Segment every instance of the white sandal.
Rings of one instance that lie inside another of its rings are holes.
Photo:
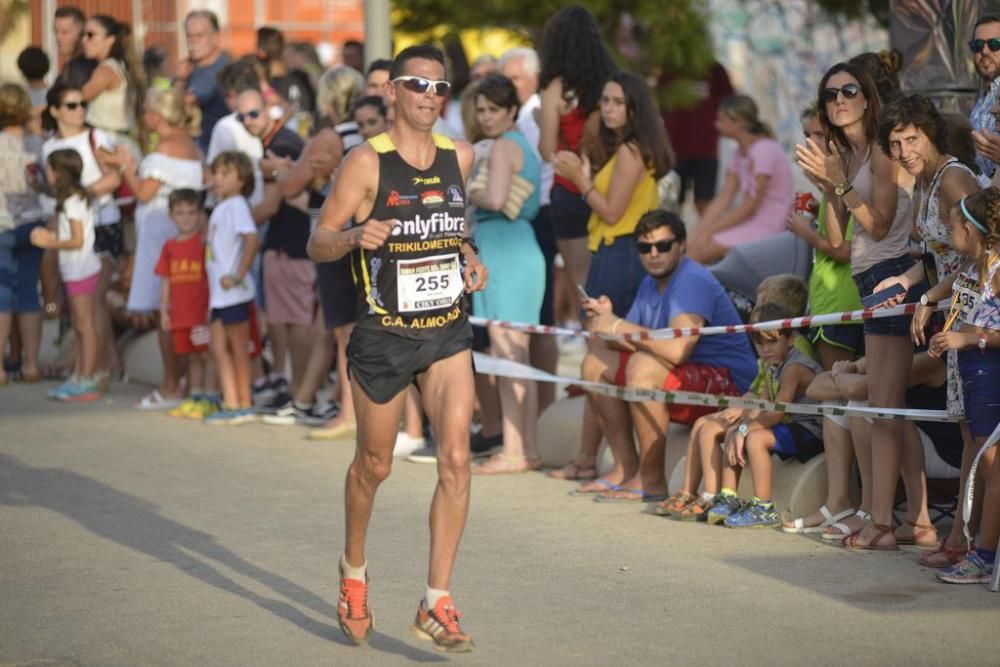
[[[823,504],[818,511],[824,516],[824,521],[820,524],[816,526],[805,526],[804,518],[795,518],[792,526],[782,526],[782,531],[791,534],[808,534],[821,533],[824,528],[834,525],[844,525],[837,522],[847,518],[855,513],[855,509],[848,509],[834,515],[829,510],[827,506]]]
[[[840,541],[856,532],[851,530],[850,527],[843,523],[838,522],[831,524],[830,528],[836,529],[839,533],[821,533],[822,539],[830,541]],[[866,523],[871,523],[871,515],[859,509],[853,514]]]
[[[156,388],[133,405],[135,409],[147,411],[164,410],[179,406],[183,399],[171,399],[165,398]]]

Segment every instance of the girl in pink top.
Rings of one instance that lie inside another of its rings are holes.
[[[785,220],[790,212],[794,195],[794,181],[789,163],[780,144],[774,140],[772,130],[759,119],[757,106],[751,98],[743,95],[733,95],[721,101],[716,123],[721,136],[736,140],[739,146],[727,169],[721,192],[709,204],[688,245],[688,255],[706,265],[722,258],[736,245],[766,238],[785,231]],[[738,193],[740,202],[734,205]]]

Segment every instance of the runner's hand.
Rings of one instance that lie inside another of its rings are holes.
[[[390,236],[393,229],[398,222],[397,220],[382,221],[380,220],[370,220],[355,229],[355,234],[354,245],[365,250],[376,250],[382,246]]]
[[[463,277],[467,294],[484,290],[486,286],[488,278],[488,270],[475,253],[476,252],[469,252],[465,254],[466,261],[463,270]]]

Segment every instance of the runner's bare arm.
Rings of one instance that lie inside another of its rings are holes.
[[[314,261],[321,262],[337,260],[359,247],[375,249],[381,246],[389,236],[394,221],[371,221],[347,230],[342,229],[351,218],[364,219],[371,213],[378,181],[378,158],[376,152],[366,143],[351,152],[344,161],[334,183],[332,192],[325,202],[316,228],[311,235],[307,247],[308,256]]]
[[[488,269],[480,260],[477,253],[470,244],[463,244],[461,251],[465,260],[465,267],[463,271],[463,276],[467,294],[485,289],[488,278]],[[456,140],[455,145],[463,182],[467,182],[471,173],[474,157],[474,150],[468,142]],[[469,226],[465,225],[464,235],[468,237]]]

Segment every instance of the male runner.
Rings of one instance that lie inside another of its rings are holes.
[[[387,103],[396,109],[394,128],[354,149],[344,162],[307,248],[314,261],[331,261],[350,253],[358,291],[358,318],[347,352],[358,425],[356,454],[346,479],[346,550],[340,561],[339,627],[358,644],[368,639],[374,623],[368,606],[365,539],[377,486],[389,476],[396,436],[409,384],[417,384],[438,443],[438,481],[431,508],[430,577],[413,628],[416,635],[433,640],[438,651],[471,651],[474,643],[459,627],[459,615],[447,589],[467,515],[470,490],[469,428],[473,409],[474,389],[471,353],[472,333],[462,301],[463,293],[484,289],[487,275],[473,243],[464,237],[465,183],[473,162],[473,150],[467,143],[432,134],[431,130],[450,91],[441,51],[427,44],[407,48],[394,59],[385,91]]]

